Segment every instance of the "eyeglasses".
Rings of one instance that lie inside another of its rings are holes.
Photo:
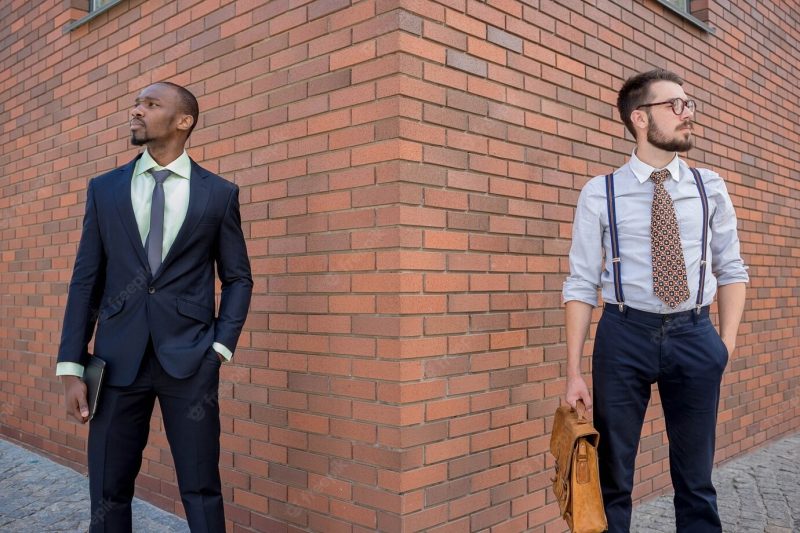
[[[693,115],[696,110],[696,101],[689,99],[685,100],[681,98],[675,98],[667,101],[645,104],[640,105],[636,108],[648,107],[667,104],[671,105],[674,114],[681,115],[686,107]]]

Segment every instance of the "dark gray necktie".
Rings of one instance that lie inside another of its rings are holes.
[[[146,248],[148,260],[151,272],[154,276],[160,266],[162,261],[162,249],[164,226],[165,198],[163,184],[167,177],[171,175],[171,171],[166,169],[161,171],[151,170],[149,172],[153,177],[155,181],[152,198],[150,218],[150,230],[146,242]]]

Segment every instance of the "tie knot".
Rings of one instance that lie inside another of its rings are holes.
[[[651,173],[650,178],[656,185],[660,185],[664,183],[670,176],[670,172],[666,169],[661,169],[663,170],[658,170]]]
[[[163,184],[166,179],[170,176],[172,172],[167,169],[162,170],[150,170],[149,172],[155,180],[157,184]]]

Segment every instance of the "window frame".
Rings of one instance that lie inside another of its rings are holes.
[[[90,4],[89,12],[92,13],[97,12],[102,10],[108,6],[116,3],[121,0],[89,0],[89,6]],[[98,3],[102,5],[97,6]]]
[[[78,27],[83,25],[122,2],[124,0],[108,0],[108,2],[101,6],[96,8],[93,7],[96,0],[85,0],[86,2],[87,14],[79,19],[71,22],[64,27],[64,33],[68,33]],[[74,7],[75,2],[73,2]]]
[[[715,34],[716,30],[707,24],[707,22],[699,19],[692,14],[691,9],[692,0],[686,0],[687,6],[685,10],[678,7],[672,2],[668,0],[655,0],[655,1],[674,13],[688,21],[692,24],[706,32],[711,34]]]

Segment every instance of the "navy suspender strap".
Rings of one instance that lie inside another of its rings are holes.
[[[607,206],[612,256],[611,260],[612,264],[614,281],[615,293],[620,312],[624,311],[624,298],[621,279],[621,271],[618,235],[617,231],[614,188],[613,172],[605,176],[606,188]]]
[[[612,264],[616,299],[618,303],[620,311],[624,311],[624,299],[621,278],[621,262],[619,250],[619,244],[616,221],[615,199],[613,173],[605,176],[609,229],[612,253]],[[703,217],[701,259],[699,273],[699,287],[696,302],[696,313],[700,312],[702,306],[707,262],[707,254],[709,219],[708,198],[699,171],[695,168],[690,168],[694,178],[701,200]]]
[[[702,306],[707,262],[707,249],[708,239],[709,217],[708,200],[702,179],[699,172],[696,168],[690,168],[695,180],[696,185],[701,199],[703,215],[702,240],[702,247],[699,274],[699,287],[696,302],[696,312],[699,313]]]

